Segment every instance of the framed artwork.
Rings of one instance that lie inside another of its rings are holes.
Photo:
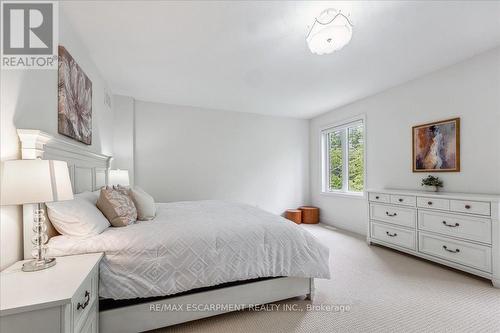
[[[416,126],[412,127],[413,147],[413,172],[460,172],[460,117]]]
[[[64,135],[88,145],[92,144],[92,83],[80,67],[69,53],[63,46],[59,46],[58,49],[59,60],[58,65],[58,133]]]

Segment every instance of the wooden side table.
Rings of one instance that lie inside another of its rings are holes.
[[[290,220],[296,223],[296,224],[300,224],[302,221],[302,211],[298,209],[290,209],[285,212],[285,217]]]
[[[315,224],[319,223],[319,208],[310,206],[303,206],[298,209],[302,211],[302,223],[309,224]]]

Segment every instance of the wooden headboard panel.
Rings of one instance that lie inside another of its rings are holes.
[[[22,159],[34,159],[39,158],[49,160],[59,160],[67,162],[73,190],[75,194],[87,191],[93,191],[99,189],[107,184],[108,172],[111,158],[112,157],[88,151],[85,146],[55,137],[51,135],[38,130],[22,129],[18,129],[17,132],[21,143]],[[23,208],[24,259],[31,258],[31,252],[32,248],[31,239],[33,234],[32,228],[34,205],[24,205]],[[58,234],[47,218],[48,234],[49,238]]]

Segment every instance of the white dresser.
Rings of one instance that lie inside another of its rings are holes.
[[[449,266],[490,279],[495,287],[500,288],[500,235],[499,218],[500,196],[490,195],[434,192],[392,190],[369,190],[368,194],[369,218],[367,238],[368,244],[375,243],[389,247]]]
[[[58,257],[56,265],[45,270],[33,272],[21,272],[22,260],[0,273],[0,332],[5,333],[33,332],[42,333],[97,333],[99,329],[98,316],[98,270],[102,253]]]

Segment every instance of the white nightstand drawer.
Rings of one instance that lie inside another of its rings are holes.
[[[20,269],[25,261],[20,261],[0,273],[1,294],[0,301],[0,332],[72,333],[89,332],[96,333],[99,325],[98,308],[98,271],[99,263],[103,255],[101,252],[80,255],[57,257],[55,266],[43,270],[32,272],[24,272]],[[78,302],[82,305],[87,303],[84,309],[77,310]],[[88,303],[84,291],[88,291]]]
[[[443,236],[443,237],[420,232],[419,233],[419,252],[441,258],[481,270],[487,272],[491,272],[491,248],[487,246],[475,244],[463,241],[454,240]]]
[[[95,267],[94,269],[84,281],[72,300],[72,307],[74,322],[75,331],[78,332],[85,322],[95,302],[98,297],[98,292],[97,288],[98,284],[98,267]]]
[[[416,206],[416,198],[415,196],[401,195],[391,195],[391,203],[400,205],[411,206]]]
[[[382,221],[395,224],[402,226],[415,228],[416,224],[416,210],[412,209],[387,205],[375,204],[370,204],[370,215],[371,219]]]
[[[451,211],[483,215],[490,216],[490,203],[488,202],[474,201],[452,200],[450,202],[450,209]]]
[[[417,206],[426,208],[444,210],[450,210],[450,200],[446,199],[435,198],[423,197],[418,197],[417,200]]]
[[[369,193],[369,200],[375,202],[390,203],[390,195],[381,193]]]
[[[98,331],[98,322],[97,318],[98,314],[97,307],[97,303],[95,303],[90,310],[87,318],[80,331],[76,331],[79,333],[97,333]]]
[[[414,231],[383,224],[378,223],[371,221],[371,237],[378,240],[395,245],[413,250],[416,250],[415,239],[415,233]]]
[[[420,210],[418,217],[418,223],[419,229],[429,231],[480,242],[491,243],[491,220],[484,218],[443,213]]]

